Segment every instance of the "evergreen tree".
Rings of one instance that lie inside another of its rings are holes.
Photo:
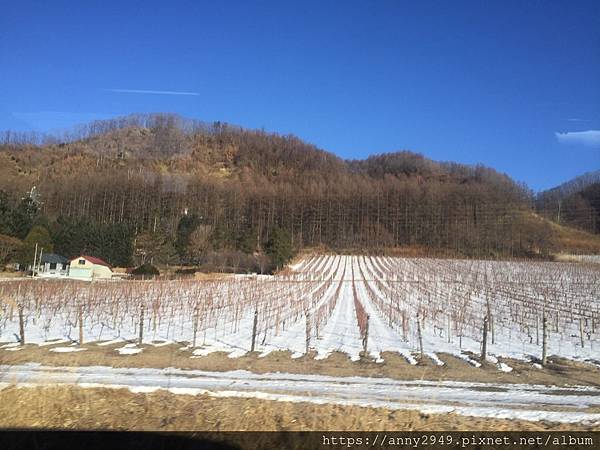
[[[103,242],[98,247],[98,253],[100,257],[106,259],[111,265],[126,267],[132,265],[133,245],[133,234],[128,226],[124,224],[119,223],[111,225],[100,225],[98,236],[103,237]]]
[[[216,249],[235,249],[237,244],[236,237],[232,231],[224,224],[217,224],[213,230],[211,239],[213,247]]]
[[[133,249],[133,234],[131,228],[124,224],[104,224],[83,220],[75,222],[60,217],[54,227],[53,237],[56,245],[57,252],[69,258],[75,257],[82,254],[87,254],[101,258],[105,260],[112,265],[119,266],[128,266],[132,265]]]
[[[18,239],[13,237],[2,234],[0,234],[0,264],[4,264],[10,261],[14,257],[18,254],[22,246],[22,242]]]
[[[4,191],[0,189],[0,234],[9,235],[12,231],[12,206],[8,194]]]
[[[270,257],[275,267],[279,269],[292,257],[293,253],[290,234],[286,229],[278,227],[272,230],[268,241],[265,248],[267,253]]]
[[[134,255],[137,263],[141,265],[146,263],[157,264],[163,264],[172,262],[175,252],[172,244],[172,240],[167,235],[160,231],[153,232],[148,231],[138,234],[135,238]]]
[[[160,275],[160,271],[153,265],[149,263],[145,263],[136,268],[131,272],[133,275],[142,276],[158,276]]]
[[[68,258],[72,258],[77,256],[90,250],[87,246],[88,236],[92,231],[87,222],[82,221],[76,222],[60,216],[52,228],[52,234],[56,252]]]
[[[247,254],[251,254],[255,252],[257,248],[257,231],[255,227],[246,228],[241,232],[237,242],[239,250]]]
[[[33,264],[36,246],[37,245],[38,255],[42,248],[44,253],[52,253],[54,248],[50,234],[44,227],[38,226],[34,226],[24,239],[23,244],[18,257],[18,261],[21,265],[26,267]]]
[[[39,215],[39,208],[37,200],[35,198],[28,194],[18,204],[16,208],[12,211],[11,230],[10,234],[21,239],[25,238],[33,226]]]
[[[200,223],[199,217],[195,214],[185,214],[180,220],[177,228],[176,235],[175,248],[180,257],[184,257],[186,254],[190,236],[193,231],[197,228]]]

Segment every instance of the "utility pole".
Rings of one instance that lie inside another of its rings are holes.
[[[40,252],[39,257],[37,263],[38,267],[38,269],[41,264],[43,251],[43,248],[44,247],[40,248]]]

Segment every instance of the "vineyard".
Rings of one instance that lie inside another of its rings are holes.
[[[496,359],[506,357],[543,363],[552,355],[600,364],[600,271],[591,265],[535,262],[501,262],[409,258],[317,255],[303,259],[284,274],[273,276],[237,276],[220,280],[130,281],[85,282],[49,280],[7,280],[0,283],[0,341],[4,350],[19,350],[23,344],[69,343],[55,351],[78,351],[80,344],[124,342],[120,353],[142,353],[141,344],[161,345],[176,342],[189,347],[195,358],[220,350],[235,358],[253,350],[265,355],[275,350],[289,350],[294,358],[308,353],[321,360],[335,351],[346,353],[354,361],[366,356],[382,363],[384,351],[398,353],[413,365],[424,358],[438,365],[444,364],[438,355],[443,353],[457,356],[478,367],[484,358],[506,372],[512,368]]]

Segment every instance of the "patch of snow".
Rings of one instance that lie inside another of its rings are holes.
[[[288,266],[291,270],[296,271],[302,267],[305,261],[306,260],[300,260],[300,261],[294,264],[289,264]]]
[[[235,349],[228,354],[228,358],[237,358],[246,355],[248,352],[246,350],[242,349]]]
[[[52,348],[49,350],[50,352],[63,353],[77,352],[86,350],[85,348],[73,347],[54,347],[56,348]]]
[[[438,357],[436,353],[432,352],[428,353],[425,354],[438,366],[442,366],[446,364]]]
[[[15,383],[19,387],[28,387],[60,384],[121,389],[144,393],[165,390],[182,395],[205,394],[216,397],[237,397],[292,402],[309,402],[321,404],[335,404],[392,409],[411,409],[429,413],[455,413],[467,416],[487,417],[568,423],[600,423],[600,414],[593,411],[600,407],[600,389],[593,387],[562,387],[503,383],[458,382],[454,381],[394,380],[386,378],[348,377],[283,373],[271,373],[257,374],[242,370],[218,372],[169,368],[162,369],[142,368],[116,368],[99,366],[85,367],[59,367],[25,364],[14,366],[0,366],[0,383]]]
[[[198,357],[214,352],[224,352],[233,358],[245,355],[251,345],[255,306],[250,306],[255,292],[259,292],[259,333],[255,349],[262,357],[272,351],[288,351],[296,358],[306,352],[306,311],[312,328],[318,319],[319,329],[308,330],[311,349],[320,360],[337,351],[347,354],[355,362],[363,350],[355,312],[352,290],[353,278],[359,300],[370,317],[367,354],[379,362],[386,351],[402,355],[412,364],[421,340],[424,352],[455,355],[477,368],[479,363],[461,356],[462,351],[476,355],[480,352],[482,323],[486,303],[490,305],[493,321],[492,342],[488,342],[489,362],[496,365],[503,358],[529,362],[530,355],[541,356],[539,304],[542,299],[538,288],[514,281],[529,279],[529,274],[542,274],[572,292],[575,310],[589,318],[588,312],[597,309],[599,299],[575,283],[579,278],[594,281],[595,272],[589,273],[585,266],[578,267],[577,272],[561,271],[560,263],[524,263],[502,261],[450,260],[427,258],[366,257],[330,255],[315,255],[301,259],[290,266],[298,272],[271,276],[245,275],[229,277],[218,283],[166,282],[155,289],[155,282],[146,282],[139,298],[133,298],[128,290],[130,285],[122,281],[112,282],[117,297],[122,294],[122,301],[117,312],[107,303],[98,303],[85,320],[83,342],[102,346],[135,340],[139,335],[138,310],[140,298],[146,302],[147,312],[158,307],[159,316],[149,317],[144,326],[145,344],[156,346],[193,341],[194,308],[200,298],[201,318],[197,335],[200,352],[191,356]],[[78,308],[77,299],[59,290],[49,302],[41,302],[37,309],[27,309],[25,316],[27,343],[45,346],[72,342],[78,328],[72,324]],[[588,337],[583,347],[580,342],[579,318],[567,320],[566,315],[556,314],[564,300],[560,295],[552,294],[549,299],[550,318],[548,334],[549,354],[600,366],[597,355],[600,335],[585,325]],[[19,315],[3,315],[1,337],[10,340],[19,334]],[[458,306],[458,301],[464,302],[464,315],[470,319],[461,325],[460,338],[452,311]],[[88,294],[94,299],[96,284],[82,284],[79,288],[83,299]],[[424,310],[420,339],[417,332],[416,313]],[[516,324],[511,308],[525,308]],[[484,272],[493,278],[483,289],[481,276]],[[62,305],[57,310],[47,305]]]
[[[194,350],[193,349],[192,356],[193,354],[192,358],[197,357],[201,357],[206,356],[209,354],[213,352],[213,350],[209,348],[198,348]]]
[[[462,359],[472,365],[477,368],[481,367],[481,363],[478,362],[471,358],[467,355],[461,352],[462,353],[457,353],[453,354],[453,356],[457,356],[458,358]]]
[[[486,356],[486,361],[491,363],[493,364],[497,364],[498,362],[498,360],[495,356],[488,354]]]
[[[0,346],[1,349],[8,349],[18,347],[19,347],[22,345],[18,342],[14,342],[16,343],[11,343]]]
[[[417,365],[418,363],[418,361],[414,358],[410,352],[406,351],[399,351],[400,355],[404,357],[411,365]]]
[[[165,341],[151,342],[149,344],[155,347],[161,347],[169,345],[174,343],[173,341],[169,340],[163,340]]]
[[[64,339],[54,339],[56,340],[47,341],[36,344],[40,347],[49,346],[51,345],[67,343],[71,342],[70,340]]]
[[[102,346],[107,346],[124,342],[125,340],[121,338],[118,338],[116,339],[111,340],[107,341],[99,342],[95,345]]]
[[[115,349],[120,355],[132,355],[141,353],[143,350],[142,348],[138,348],[136,343],[131,343],[130,344],[126,344],[125,346]]]
[[[323,338],[316,341],[315,346],[317,353],[316,359],[326,359],[332,352],[337,351],[348,354],[352,361],[359,361],[362,350],[362,344],[357,322],[353,297],[352,286],[351,278],[351,267],[352,261],[350,257],[343,257],[343,273],[341,279],[342,287],[334,308],[332,313],[324,328],[320,334]]]

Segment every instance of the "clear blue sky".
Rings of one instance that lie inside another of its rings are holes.
[[[48,130],[100,118],[139,112],[173,112],[206,121],[219,121],[295,135],[346,158],[361,158],[370,154],[406,149],[420,152],[433,159],[487,164],[536,189],[548,188],[588,170],[600,168],[600,1],[377,1],[189,1],[3,1],[0,17],[0,128]]]

